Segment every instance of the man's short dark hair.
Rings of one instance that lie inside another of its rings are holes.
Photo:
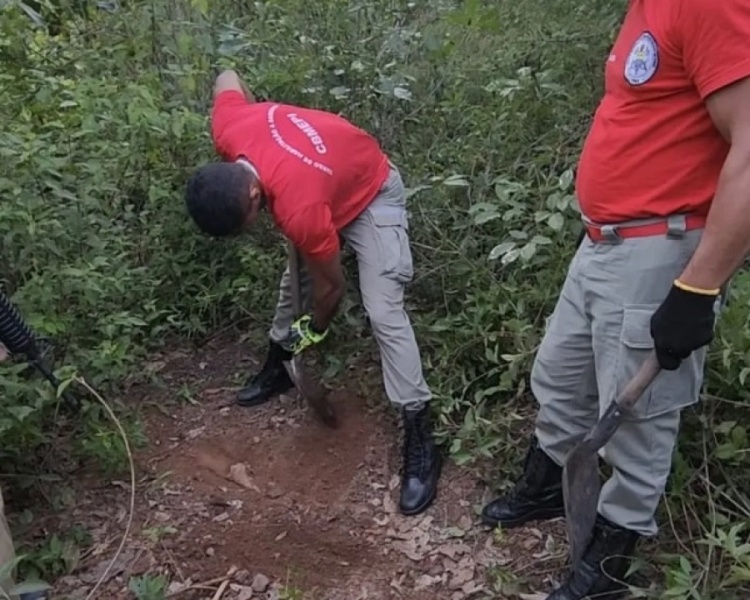
[[[188,212],[196,224],[203,232],[213,236],[227,236],[237,234],[242,229],[247,213],[249,190],[253,176],[241,164],[220,162],[209,164],[199,168],[188,181],[185,194],[185,200]]]

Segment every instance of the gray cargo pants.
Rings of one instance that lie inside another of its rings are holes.
[[[582,436],[593,427],[600,414],[635,373],[654,344],[650,334],[650,318],[690,259],[699,241],[702,229],[680,233],[677,239],[664,235],[595,243],[586,237],[573,258],[556,306],[547,323],[546,332],[536,357],[531,376],[531,388],[540,406],[535,428],[540,445],[555,462],[562,466],[577,436]],[[599,513],[614,523],[647,536],[657,533],[655,514],[671,468],[672,455],[680,425],[680,410],[699,401],[706,352],[705,348],[695,352],[675,371],[663,371],[638,402],[633,412],[603,449],[602,456],[613,469],[613,475],[603,486],[599,502]]]
[[[394,406],[418,409],[432,397],[423,375],[420,352],[410,320],[404,306],[404,289],[413,276],[413,265],[409,237],[404,184],[398,170],[393,166],[389,175],[376,198],[361,215],[340,232],[345,241],[354,249],[358,260],[360,291],[380,353],[384,384],[387,397]],[[278,342],[286,336],[293,321],[289,268],[288,264],[281,278],[279,299],[270,331],[271,339]],[[311,285],[308,273],[301,264],[301,282],[302,294],[309,308]]]

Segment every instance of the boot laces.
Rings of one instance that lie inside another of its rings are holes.
[[[404,475],[408,477],[411,476],[421,478],[426,467],[427,458],[424,440],[420,426],[414,417],[405,419],[404,467]]]
[[[543,466],[538,455],[530,452],[527,456],[524,462],[522,475],[518,481],[507,494],[507,500],[510,504],[527,502],[529,498],[533,496],[533,490],[537,489],[540,485],[539,476],[539,471]]]

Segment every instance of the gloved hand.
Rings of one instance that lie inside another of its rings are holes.
[[[315,330],[311,315],[305,315],[300,318],[292,325],[286,338],[279,343],[286,350],[296,355],[310,347],[323,341],[327,335],[328,330],[320,331]]]
[[[653,315],[651,319],[650,330],[654,342],[656,355],[662,368],[666,370],[676,370],[682,361],[694,351],[710,343],[714,336],[714,326],[715,320],[714,305],[719,292],[715,290],[700,290],[686,286],[676,281],[666,298]]]

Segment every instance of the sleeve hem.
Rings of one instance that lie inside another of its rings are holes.
[[[721,71],[704,82],[699,87],[699,92],[702,100],[704,100],[709,96],[722,88],[730,85],[746,77],[750,76],[750,58],[747,58],[738,65]]]
[[[324,249],[317,248],[312,251],[308,250],[303,247],[299,247],[301,252],[314,261],[327,261],[333,259],[340,250],[338,240],[337,238],[333,243],[327,244]]]

